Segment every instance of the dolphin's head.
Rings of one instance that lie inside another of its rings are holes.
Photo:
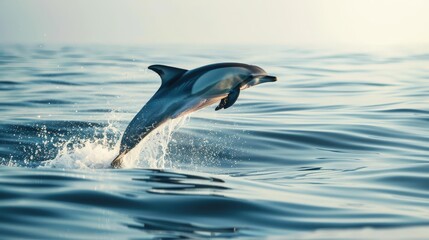
[[[246,80],[242,83],[241,89],[245,89],[259,84],[269,82],[273,82],[277,81],[277,77],[273,76],[267,74],[266,71],[261,68],[257,66],[252,65],[248,65],[247,69],[249,70],[249,75],[248,75]]]
[[[217,64],[214,64],[202,67],[189,72],[190,74],[197,73],[197,79],[192,88],[192,93],[194,94],[202,92],[205,92],[216,95],[217,93],[222,94],[227,94],[232,89],[238,86],[243,89],[265,82],[273,82],[277,80],[276,77],[268,75],[265,70],[257,66],[253,65],[238,63],[221,63]]]

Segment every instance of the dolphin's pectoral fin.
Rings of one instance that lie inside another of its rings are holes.
[[[228,96],[222,99],[221,100],[219,104],[215,109],[215,111],[217,111],[223,108],[225,107],[223,106],[225,106],[227,102]]]
[[[226,109],[233,105],[236,101],[238,98],[240,91],[240,86],[238,86],[231,90],[230,93],[225,98],[221,99],[221,101],[217,107],[215,109],[216,111],[222,109],[222,108]]]

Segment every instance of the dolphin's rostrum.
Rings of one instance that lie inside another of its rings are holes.
[[[152,65],[148,68],[158,73],[162,80],[162,83],[159,89],[133,119],[127,127],[122,137],[120,147],[119,155],[112,161],[111,166],[119,169],[122,165],[122,158],[152,131],[170,119],[173,119],[195,111],[220,101],[215,110],[225,109],[230,107],[236,102],[241,90],[265,82],[273,82],[277,80],[275,76],[270,76],[261,68],[257,66],[239,63],[217,63],[189,70],[162,65]]]

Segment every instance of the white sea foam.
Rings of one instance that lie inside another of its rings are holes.
[[[106,133],[111,132],[115,136],[120,136],[121,132],[116,126],[115,122],[109,122],[108,126],[103,128],[103,138],[99,139],[71,139],[67,141],[59,147],[58,153],[54,159],[43,161],[40,167],[75,169],[91,169],[110,168],[111,161],[116,157],[119,152],[120,144],[120,137],[111,137]],[[166,167],[173,168],[173,163],[167,161],[166,157],[168,153],[168,146],[173,136],[173,132],[182,126],[189,117],[181,117],[167,122],[147,136],[143,141],[124,157],[123,168],[151,168],[162,169]]]

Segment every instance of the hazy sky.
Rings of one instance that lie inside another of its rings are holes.
[[[109,1],[105,0],[0,0],[0,43],[67,43],[142,44],[273,44],[306,45],[366,44],[373,45],[429,45],[429,1],[419,0],[299,0],[294,1],[282,0],[218,0],[214,1],[196,0],[134,0]]]

